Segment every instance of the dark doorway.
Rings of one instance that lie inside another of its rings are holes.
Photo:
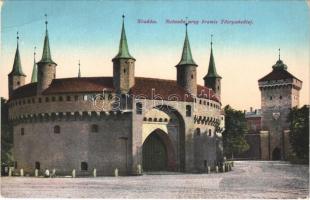
[[[167,150],[163,140],[161,139],[160,135],[155,132],[153,132],[148,136],[143,145],[143,151],[142,149],[143,159],[143,170],[146,171],[166,171],[167,169]]]
[[[280,149],[276,147],[273,151],[272,154],[272,160],[281,160],[281,150]]]
[[[40,169],[40,162],[35,162],[35,169],[41,170]]]

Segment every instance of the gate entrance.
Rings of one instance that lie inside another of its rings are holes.
[[[272,154],[272,160],[281,160],[281,150],[280,149],[276,147],[273,151]]]
[[[167,171],[167,164],[168,158],[167,153],[167,149],[163,140],[158,133],[155,132],[151,133],[146,139],[143,145],[142,153],[143,155],[143,162],[142,160],[143,166],[143,170],[146,171]]]

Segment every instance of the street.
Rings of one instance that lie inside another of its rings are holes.
[[[1,177],[1,193],[2,197],[8,197],[39,198],[46,197],[55,198],[59,197],[68,198],[282,198],[305,198],[309,196],[309,180],[309,175],[308,166],[302,165],[293,165],[286,162],[278,161],[264,162],[266,161],[236,161],[232,171],[226,173],[212,174],[195,174],[165,173],[149,174],[141,176],[122,177],[70,178],[44,178],[22,177]]]

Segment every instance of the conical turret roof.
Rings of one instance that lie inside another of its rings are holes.
[[[197,65],[193,59],[191,51],[190,44],[188,37],[188,33],[187,28],[188,24],[186,22],[186,30],[184,43],[183,47],[182,56],[180,62],[179,61],[178,66],[181,65],[193,65],[197,66]]]
[[[119,47],[119,51],[117,55],[112,59],[115,60],[113,59],[127,58],[134,59],[134,60],[136,59],[132,57],[129,52],[127,41],[125,30],[124,21],[125,16],[123,14],[122,19],[123,17],[122,26],[121,35]]]
[[[17,33],[17,46],[15,55],[14,59],[13,68],[11,72],[10,71],[9,75],[22,76],[26,76],[23,72],[21,64],[21,62],[19,50],[19,37]]]

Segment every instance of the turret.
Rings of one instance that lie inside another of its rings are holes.
[[[51,55],[47,26],[48,23],[46,19],[45,23],[46,25],[46,32],[44,42],[43,51],[41,60],[37,63],[38,67],[38,80],[37,91],[39,95],[43,90],[44,90],[49,87],[50,83],[51,85],[52,80],[56,78],[56,68],[57,64],[52,60]]]
[[[203,78],[204,80],[204,85],[207,87],[212,88],[212,89],[215,93],[216,97],[220,100],[221,100],[221,81],[222,77],[221,76],[217,74],[214,58],[213,53],[213,44],[212,39],[213,35],[211,35],[211,50],[209,64],[208,71],[207,75]]]
[[[9,98],[11,97],[14,90],[25,84],[25,79],[26,75],[23,73],[21,63],[19,49],[19,36],[17,31],[17,46],[14,60],[13,67],[12,71],[8,74]]]
[[[112,59],[113,65],[113,81],[114,87],[117,93],[128,93],[130,89],[135,83],[135,78],[134,74],[135,68],[135,58],[132,57],[129,52],[128,47],[127,41],[124,24],[124,18],[125,16],[123,14],[122,19],[123,17],[121,35],[118,54]]]
[[[187,29],[188,23],[185,23],[186,27],[185,38],[183,47],[182,56],[180,62],[176,65],[177,71],[177,84],[193,95],[197,96],[197,84],[196,80],[197,80],[196,76],[197,72],[196,71],[196,67],[198,66],[193,59],[192,56],[188,35]]]
[[[37,70],[37,66],[35,57],[36,55],[36,51],[35,53],[36,48],[35,46],[34,51],[34,61],[32,73],[31,79],[31,83],[33,83],[37,82],[37,72],[38,74]]]

